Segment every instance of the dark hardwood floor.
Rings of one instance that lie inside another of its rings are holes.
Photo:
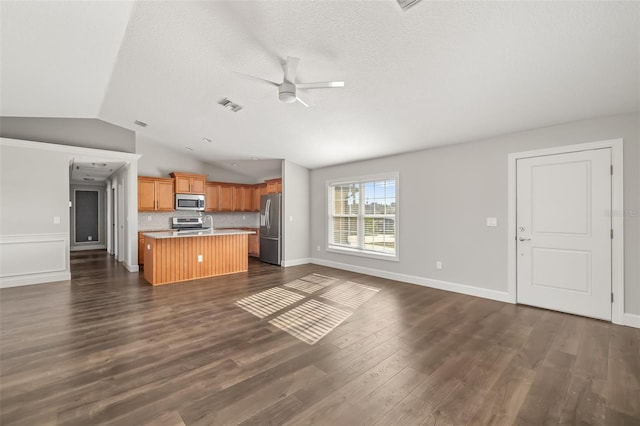
[[[560,313],[496,302],[313,265],[281,268],[251,260],[249,272],[151,288],[136,274],[128,273],[103,251],[72,253],[72,281],[4,289],[0,291],[0,425],[83,425],[106,424],[129,425],[223,425],[227,424],[406,425],[559,424],[640,425],[640,330]],[[350,317],[315,345],[308,345],[234,305],[236,300],[305,276],[313,272],[378,288],[380,292],[352,312]]]

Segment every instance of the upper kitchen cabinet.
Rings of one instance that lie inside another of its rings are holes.
[[[177,172],[173,172],[169,175],[175,179],[175,192],[177,193],[206,194],[206,175],[187,173]]]
[[[219,211],[231,212],[234,211],[235,203],[234,205],[235,199],[235,186],[231,184],[220,184],[220,190]]]
[[[220,195],[221,185],[218,183],[210,182],[206,182],[205,203],[205,211],[210,212],[215,212],[220,211]]]
[[[140,176],[138,179],[138,211],[174,211],[174,179],[162,178],[146,177]]]
[[[252,211],[260,211],[260,208],[261,196],[267,194],[267,188],[266,184],[261,184],[259,185],[255,185],[253,195],[253,203],[252,207],[253,207]]]
[[[265,181],[267,188],[267,193],[282,193],[282,178],[278,178],[276,179],[265,180]]]

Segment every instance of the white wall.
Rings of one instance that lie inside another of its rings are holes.
[[[69,262],[69,158],[63,153],[0,145],[0,287],[35,282],[57,281],[70,279]],[[59,218],[58,223],[54,223],[54,218]]]
[[[284,159],[283,164],[283,213],[282,217],[283,229],[283,250],[282,254],[283,266],[290,266],[309,262],[310,211],[309,206],[309,192],[310,174],[309,170]]]
[[[136,153],[143,155],[138,164],[139,176],[164,177],[169,177],[170,172],[184,172],[204,174],[208,176],[206,180],[215,181],[252,184],[256,183],[255,179],[241,174],[237,174],[224,169],[216,168],[197,159],[192,156],[180,151],[171,149],[148,138],[142,135],[136,135]]]
[[[125,152],[135,153],[135,133],[130,130],[114,125],[98,119],[76,118],[11,117],[0,117],[0,136],[9,138],[91,148]]]
[[[116,177],[123,186],[122,220],[123,244],[120,257],[129,271],[137,271],[137,154],[92,149],[29,141],[0,138],[0,159],[1,163],[0,186],[0,242],[1,252],[0,286],[8,286],[69,279],[69,238],[70,230],[69,187],[69,166],[71,161],[124,161],[129,164],[121,168]],[[60,218],[60,224],[54,224],[54,217]]]
[[[541,148],[620,138],[624,139],[625,257],[625,313],[640,314],[640,150],[640,118],[637,112],[539,129],[473,142],[315,170],[311,172],[310,192],[311,198],[310,248],[315,262],[376,273],[384,273],[414,281],[435,280],[462,285],[472,293],[489,297],[504,294],[507,290],[507,154]],[[326,180],[393,171],[400,172],[400,262],[392,262],[327,252],[326,195]],[[498,217],[498,228],[488,228],[485,223],[486,217]],[[437,270],[434,263],[438,260],[443,261],[443,270]],[[319,252],[315,251],[316,244],[323,249]]]

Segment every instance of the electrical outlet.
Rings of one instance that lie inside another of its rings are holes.
[[[293,216],[290,216],[289,219],[290,222],[293,222]]]
[[[150,215],[147,216],[147,221],[150,222],[152,221],[152,216]]]
[[[53,217],[53,223],[56,224],[60,224],[61,222],[61,218],[57,216],[55,217]]]
[[[244,221],[246,219],[246,215],[243,215],[242,218]]]
[[[92,241],[92,236],[88,236],[88,241]]]
[[[487,217],[486,220],[486,226],[489,227],[497,227],[497,218],[493,217]]]
[[[319,245],[317,245],[317,251],[320,252],[321,250],[321,246]]]
[[[197,261],[199,262],[203,262],[203,255],[198,255],[197,257]]]
[[[436,261],[436,269],[440,270],[441,268],[442,270],[442,262],[440,261]]]

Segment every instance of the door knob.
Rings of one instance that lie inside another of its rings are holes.
[[[532,239],[529,237],[519,237],[519,241],[528,241]]]

